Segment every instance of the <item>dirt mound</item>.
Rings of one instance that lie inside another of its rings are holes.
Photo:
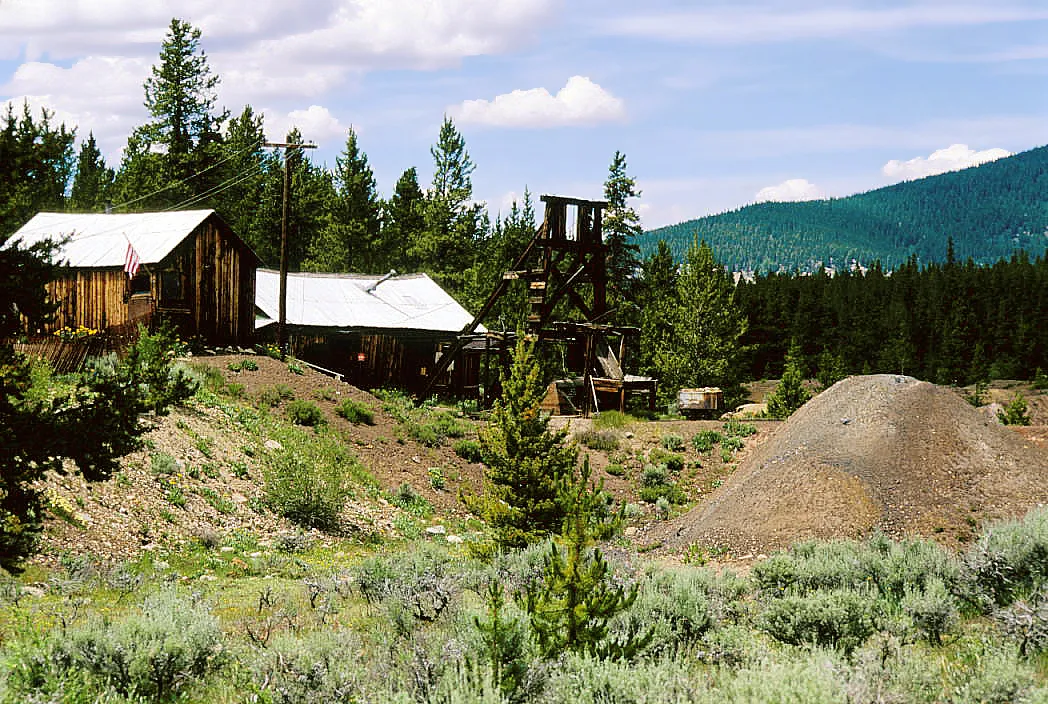
[[[723,546],[737,553],[770,551],[804,538],[861,537],[876,528],[892,536],[922,535],[949,543],[966,542],[984,519],[1017,515],[1048,499],[1048,453],[1013,430],[999,425],[949,390],[905,376],[877,375],[848,378],[834,385],[805,405],[744,460],[731,478],[706,502],[667,526],[666,547],[678,549],[692,543]]]

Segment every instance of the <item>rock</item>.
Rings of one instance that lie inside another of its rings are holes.
[[[235,548],[231,546],[223,546],[219,549],[221,553],[227,553],[234,552]]]
[[[631,439],[635,437],[634,433],[630,431],[628,431],[624,433],[624,437],[627,439]]]
[[[624,534],[627,537],[632,537],[637,535],[638,531],[637,527],[634,526],[630,526],[625,529]]]
[[[217,577],[207,574],[199,576],[198,581],[205,582],[212,582],[217,581]]]
[[[425,532],[432,535],[443,535],[447,532],[443,525],[437,525],[435,526],[426,527]]]
[[[445,539],[448,543],[455,544],[459,544],[463,543],[463,537],[456,535],[447,535]]]
[[[158,560],[153,563],[153,567],[158,570],[165,570],[169,569],[170,565],[167,561]]]
[[[276,440],[270,439],[265,441],[264,446],[267,450],[278,450],[283,449],[281,443]]]
[[[46,590],[38,586],[30,585],[26,585],[21,588],[21,593],[26,596],[37,598],[43,598],[46,594]]]

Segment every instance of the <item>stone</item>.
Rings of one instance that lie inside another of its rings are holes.
[[[463,537],[456,535],[447,535],[445,539],[448,543],[455,544],[459,544],[463,543]]]
[[[434,526],[426,527],[425,532],[432,535],[442,535],[446,534],[446,528],[442,525],[438,525]]]
[[[278,450],[283,449],[281,443],[276,440],[270,439],[265,441],[264,446],[267,450]]]

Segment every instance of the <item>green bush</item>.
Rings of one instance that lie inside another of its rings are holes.
[[[672,433],[667,433],[662,435],[660,442],[661,447],[671,452],[679,452],[684,450],[685,446],[684,438],[678,434]]]
[[[722,451],[735,452],[743,449],[745,445],[743,440],[739,437],[735,436],[725,436],[721,442]]]
[[[374,412],[370,407],[363,403],[347,398],[337,405],[335,409],[336,414],[350,422],[356,424],[374,425]]]
[[[360,652],[363,646],[353,634],[345,630],[325,629],[296,635],[284,633],[277,636],[269,646],[249,661],[254,682],[273,696],[264,700],[286,704],[310,704],[367,700],[363,688],[367,668],[356,658],[347,657],[347,653]]]
[[[311,427],[322,425],[326,422],[322,411],[317,405],[309,401],[303,400],[294,400],[287,405],[286,412],[288,418],[293,424]]]
[[[153,453],[150,457],[151,470],[154,474],[164,476],[176,474],[179,468],[179,463],[174,457],[166,453]]]
[[[666,465],[658,464],[647,464],[644,468],[641,475],[641,483],[643,487],[657,487],[665,485],[669,483],[669,472]]]
[[[610,452],[618,449],[620,445],[620,441],[618,436],[615,432],[608,430],[600,430],[590,429],[576,433],[574,437],[577,442],[591,449],[601,451]]]
[[[281,439],[284,449],[267,454],[263,473],[266,504],[273,510],[299,525],[331,531],[339,527],[339,515],[346,500],[353,495],[353,475],[362,478],[368,476],[359,461],[349,453],[341,442],[325,433],[310,443],[289,435]]]
[[[659,448],[654,448],[648,454],[648,459],[650,463],[658,465],[665,465],[668,470],[672,472],[680,472],[684,467],[684,457],[674,452],[668,452]]]
[[[1005,634],[1019,644],[1019,654],[1023,656],[1048,651],[1048,589],[1042,588],[1028,599],[1019,599],[1007,607],[993,612],[993,618]]]
[[[221,629],[217,621],[203,606],[165,591],[148,597],[139,612],[112,623],[99,618],[67,632],[57,645],[55,664],[68,670],[89,673],[123,696],[145,697],[155,701],[175,699],[195,682],[218,670],[225,660]]]
[[[272,407],[279,405],[282,401],[294,399],[296,394],[289,386],[282,384],[277,385],[263,389],[259,394],[258,399],[260,404],[265,406]]]
[[[613,463],[605,466],[605,471],[610,475],[619,477],[624,476],[626,471],[622,464]]]
[[[439,447],[449,438],[461,438],[470,431],[472,425],[458,417],[451,411],[439,411],[424,414],[421,420],[412,419],[406,422],[409,436],[417,442],[428,447]]]
[[[397,506],[419,517],[426,517],[432,514],[433,510],[432,504],[417,492],[413,486],[407,483],[402,483],[392,497],[392,503]]]
[[[637,421],[630,415],[614,410],[602,411],[593,418],[593,428],[600,430],[622,429]]]
[[[758,618],[758,626],[778,640],[795,645],[814,645],[836,648],[849,653],[864,642],[875,630],[875,600],[868,595],[851,590],[821,590],[804,596],[788,595],[768,602]]]
[[[703,430],[696,434],[692,439],[692,446],[697,452],[704,453],[711,451],[714,446],[722,441],[722,436],[720,432],[709,430]]]
[[[725,422],[723,428],[726,436],[745,438],[754,435],[757,431],[756,426],[752,424],[742,422],[736,419],[730,419]]]
[[[470,439],[461,439],[454,443],[453,448],[455,454],[469,462],[482,462],[482,449],[481,445],[478,441]]]
[[[964,555],[965,582],[971,599],[987,610],[1000,606],[1006,606],[1016,600],[1028,596],[1048,584],[1048,506],[1031,509],[1022,519],[1003,521],[990,525]]]
[[[941,579],[935,578],[928,581],[923,590],[909,589],[901,602],[903,611],[909,618],[913,627],[933,644],[940,645],[942,636],[951,632],[960,620],[956,598],[948,591]]]
[[[1017,393],[1010,403],[1002,410],[997,413],[998,418],[1000,422],[1006,425],[1011,425],[1028,426],[1031,422],[1028,412],[1028,406],[1026,401],[1021,393]]]

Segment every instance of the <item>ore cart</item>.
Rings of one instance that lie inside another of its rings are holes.
[[[723,404],[723,391],[716,387],[702,387],[704,388],[682,389],[678,393],[678,406],[680,414],[689,419],[714,418],[718,416]]]

